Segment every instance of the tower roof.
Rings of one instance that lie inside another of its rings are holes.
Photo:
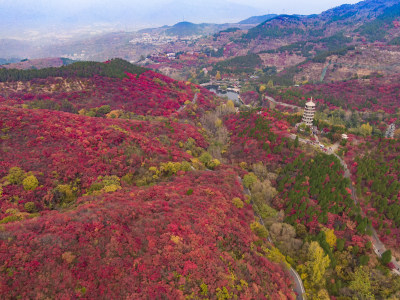
[[[310,101],[306,103],[306,106],[310,106],[315,107],[316,105],[312,100],[312,96],[310,100]]]

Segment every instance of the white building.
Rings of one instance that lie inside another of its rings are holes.
[[[316,104],[312,101],[312,97],[310,101],[306,103],[304,112],[302,120],[302,123],[304,123],[309,126],[312,126],[314,117]]]

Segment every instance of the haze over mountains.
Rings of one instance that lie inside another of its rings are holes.
[[[342,32],[355,37],[361,33],[365,38],[379,40],[389,33],[395,37],[397,33],[389,31],[394,26],[392,22],[398,13],[397,1],[367,0],[354,5],[343,5],[316,15],[278,15],[273,14],[261,15],[244,18],[261,10],[227,1],[215,3],[187,3],[176,1],[168,3],[160,2],[159,6],[144,5],[138,10],[133,4],[123,11],[123,6],[103,6],[88,2],[78,8],[73,2],[69,8],[53,6],[44,10],[43,1],[33,8],[19,11],[23,18],[23,22],[9,26],[1,32],[9,34],[22,30],[28,26],[32,30],[25,34],[23,39],[14,39],[8,38],[0,40],[0,59],[21,58],[66,57],[77,60],[96,60],[101,61],[115,57],[119,57],[136,62],[140,56],[169,50],[166,44],[176,41],[167,38],[171,36],[183,37],[188,36],[206,36],[231,27],[247,30],[243,36],[250,44],[244,47],[255,53],[280,47],[294,42],[321,39]],[[189,13],[192,22],[180,22],[172,26],[153,27],[136,32],[128,29],[139,26],[144,26],[144,20],[153,20],[152,23],[167,24],[174,21],[182,12],[182,19]],[[10,25],[16,18],[16,5],[0,8],[1,26]],[[59,27],[50,34],[43,35],[39,27],[58,23]],[[169,48],[172,52],[186,50],[175,45]],[[207,40],[207,47],[220,47]],[[216,19],[221,20],[219,24],[205,22]],[[114,31],[122,24],[127,30]],[[222,23],[231,20],[236,20],[236,23]],[[152,34],[149,42],[145,34]],[[48,14],[49,9],[54,11],[53,15]],[[38,22],[38,16],[44,16]]]
[[[51,27],[51,32],[60,33],[79,29],[85,32],[96,32],[96,27],[106,30],[135,30],[148,27],[155,27],[174,24],[180,21],[189,20],[198,23],[211,22],[215,23],[236,22],[249,16],[264,12],[256,8],[227,1],[217,1],[188,2],[180,0],[174,1],[152,1],[148,3],[143,2],[138,5],[137,1],[123,3],[102,1],[82,1],[84,2],[73,1],[67,5],[58,3],[48,3],[40,0],[37,5],[21,6],[20,1],[13,4],[0,3],[0,12],[2,37],[35,38],[34,32],[44,33],[50,30],[44,30]]]

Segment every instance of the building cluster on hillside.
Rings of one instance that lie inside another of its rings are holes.
[[[144,44],[159,45],[163,45],[167,43],[174,42],[178,40],[178,37],[174,36],[170,36],[154,34],[145,33],[141,36],[133,39],[129,41],[129,43],[134,44]]]
[[[186,42],[191,42],[200,38],[201,36],[196,35],[184,37],[174,36],[169,36],[165,34],[156,34],[144,33],[139,37],[135,38],[129,41],[129,43],[134,44],[148,44],[156,46],[164,45],[170,43],[179,41]]]

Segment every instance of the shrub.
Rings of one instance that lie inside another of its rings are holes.
[[[37,178],[33,175],[31,175],[23,179],[22,183],[25,190],[33,190],[37,188],[39,184],[39,182]]]
[[[233,204],[238,208],[242,208],[244,207],[244,203],[243,202],[240,198],[236,197],[232,199]]]
[[[26,176],[25,172],[20,168],[18,167],[12,167],[9,171],[9,173],[6,178],[11,184],[22,184],[22,182]]]
[[[24,204],[24,207],[27,212],[32,213],[36,211],[36,206],[34,202],[28,202]]]
[[[369,261],[369,256],[365,255],[361,255],[359,261],[360,259],[360,264],[363,265],[367,265]]]
[[[250,224],[250,227],[253,232],[259,237],[262,238],[267,238],[268,236],[268,232],[266,228],[263,225],[256,221],[254,221],[254,222]]]
[[[221,164],[219,160],[218,159],[214,159],[212,160],[206,165],[208,168],[213,170],[214,169],[220,165]]]
[[[392,257],[391,250],[386,250],[382,255],[381,260],[382,264],[386,265],[387,264],[391,261]]]
[[[53,191],[53,195],[55,203],[68,203],[72,202],[75,198],[75,196],[70,186],[68,185],[58,185]]]
[[[212,160],[212,156],[207,152],[203,152],[199,158],[199,159],[203,164],[207,166],[208,163]]]
[[[246,188],[250,188],[257,182],[257,178],[255,174],[251,172],[249,173],[244,176],[243,183]]]
[[[127,184],[130,185],[132,185],[134,181],[133,180],[133,174],[131,173],[127,173],[126,175],[122,176],[121,180]]]
[[[114,192],[122,188],[121,187],[120,185],[112,184],[110,185],[106,185],[102,190],[102,191],[107,193]]]

